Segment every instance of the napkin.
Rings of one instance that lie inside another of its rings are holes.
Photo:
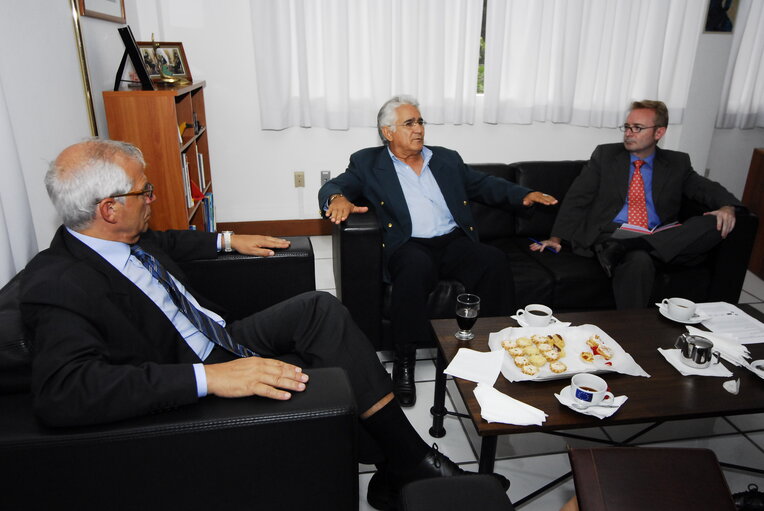
[[[613,404],[617,406],[598,406],[596,405],[583,408],[575,406],[574,401],[570,394],[570,387],[568,386],[563,389],[559,394],[557,393],[554,394],[558,401],[562,404],[577,412],[597,417],[601,419],[612,416],[628,399],[625,395],[614,397]]]
[[[517,425],[541,425],[546,419],[547,415],[541,410],[513,398],[493,388],[492,386],[484,384],[478,384],[474,391],[474,394],[481,408],[481,415],[487,422],[498,422]]]
[[[460,348],[444,372],[452,376],[491,386],[495,383],[501,368],[504,356],[504,350],[487,352],[481,352],[466,348]]]
[[[553,316],[552,315],[550,323],[546,326],[564,327],[568,327],[573,323],[569,322],[562,322]],[[519,325],[523,327],[530,327],[522,316],[512,315],[511,318],[518,322]],[[543,328],[542,326],[538,328]]]
[[[736,366],[745,366],[750,356],[749,349],[736,340],[729,337],[711,332],[707,332],[691,326],[687,326],[688,333],[704,337],[712,342],[715,350],[719,351],[721,357]]]
[[[724,377],[729,377],[734,375],[722,363],[713,363],[708,367],[704,369],[693,368],[687,365],[682,362],[680,349],[666,349],[658,348],[658,350],[665,359],[684,376],[693,375]]]

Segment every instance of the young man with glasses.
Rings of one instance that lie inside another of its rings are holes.
[[[529,247],[536,252],[550,246],[559,251],[563,240],[579,255],[596,256],[604,271],[613,281],[613,288],[617,309],[648,307],[655,274],[655,262],[690,265],[702,259],[706,253],[730,233],[735,226],[735,209],[743,205],[719,184],[697,174],[692,168],[688,154],[659,148],[657,144],[667,131],[668,111],[664,102],[644,100],[632,103],[625,125],[619,127],[624,133],[623,142],[598,146],[566,195],[552,229],[550,238]],[[704,215],[690,218],[681,225],[649,235],[626,238],[613,237],[614,232],[624,223],[651,230],[677,222],[682,199],[692,199],[704,205],[708,210]]]
[[[358,207],[354,203],[362,199],[374,206],[383,235],[384,280],[392,283],[391,319],[395,348],[393,386],[396,397],[402,406],[413,406],[416,399],[414,376],[416,345],[426,341],[430,335],[426,298],[441,278],[449,278],[460,281],[468,291],[481,297],[481,315],[508,315],[515,307],[514,287],[509,264],[504,253],[498,249],[478,242],[478,235],[470,207],[472,199],[491,205],[509,205],[520,209],[535,204],[549,205],[557,203],[555,198],[523,187],[509,181],[472,170],[462,160],[457,152],[442,147],[424,146],[425,124],[415,99],[409,96],[395,96],[383,105],[377,116],[378,133],[384,145],[361,150],[351,155],[349,166],[344,173],[325,184],[319,191],[319,204],[331,222],[340,223],[350,214],[367,212],[367,207]]]

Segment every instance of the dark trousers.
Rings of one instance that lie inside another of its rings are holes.
[[[652,249],[648,251],[638,250],[627,252],[622,262],[615,268],[612,283],[617,309],[642,308],[648,307],[656,272],[655,262],[692,266],[702,260],[708,252],[722,240],[721,235],[716,229],[716,217],[712,215],[690,217],[680,226],[644,237]]]
[[[291,298],[241,320],[232,323],[227,327],[233,339],[250,348],[263,357],[279,359],[303,367],[309,375],[309,368],[328,367],[341,367],[347,372],[360,414],[365,411],[393,390],[390,378],[382,366],[371,343],[352,320],[346,308],[332,295],[322,292],[308,292]],[[233,359],[225,350],[216,347],[204,363],[215,363]]]
[[[514,284],[506,255],[497,248],[472,241],[459,228],[448,234],[433,238],[411,238],[391,255],[388,266],[392,282],[391,311],[391,321],[396,348],[412,347],[428,338],[430,331],[427,303],[428,296],[440,279],[453,279],[462,283],[467,291],[481,297],[481,316],[507,315],[514,310]]]

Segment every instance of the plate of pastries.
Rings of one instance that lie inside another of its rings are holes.
[[[568,378],[574,374],[582,372],[621,372],[618,368],[631,364],[633,360],[614,339],[594,325],[585,325],[574,327],[556,327],[552,326],[536,327],[508,328],[489,335],[489,346],[492,351],[503,350],[506,354],[502,367],[502,374],[510,381],[546,380]]]

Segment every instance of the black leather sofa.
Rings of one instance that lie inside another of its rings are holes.
[[[559,312],[566,311],[615,308],[610,282],[595,259],[578,256],[564,250],[559,254],[530,252],[530,238],[541,240],[548,237],[559,207],[537,208],[531,212],[500,209],[473,202],[472,207],[482,241],[501,248],[506,254],[513,273],[518,307],[533,303],[544,303]],[[337,294],[378,350],[392,348],[389,317],[390,286],[382,282],[382,236],[372,207],[369,213],[352,215],[333,230],[334,270]],[[682,296],[697,301],[723,301],[738,303],[759,220],[751,213],[743,212],[738,214],[735,230],[697,267],[679,268],[669,265],[659,268],[654,288],[654,298],[658,301],[667,296]],[[509,164],[471,164],[474,169],[518,183],[529,188],[551,194],[561,200],[584,165],[585,161],[534,161]],[[463,292],[463,285],[454,281],[441,281],[427,300],[430,318],[452,318],[456,294]],[[682,219],[705,211],[701,205],[687,201],[682,206]]]
[[[5,509],[190,509],[318,509],[353,510],[358,508],[357,422],[354,398],[344,371],[336,368],[312,370],[309,388],[285,402],[257,398],[233,399],[207,397],[192,405],[149,416],[98,426],[52,429],[41,425],[34,417],[29,389],[29,354],[20,325],[17,296],[19,275],[0,291],[0,473],[0,508]],[[269,259],[227,254],[215,260],[195,261],[184,266],[195,288],[233,312],[234,317],[249,314],[292,295],[315,289],[313,252],[308,238],[292,238],[292,247]]]

